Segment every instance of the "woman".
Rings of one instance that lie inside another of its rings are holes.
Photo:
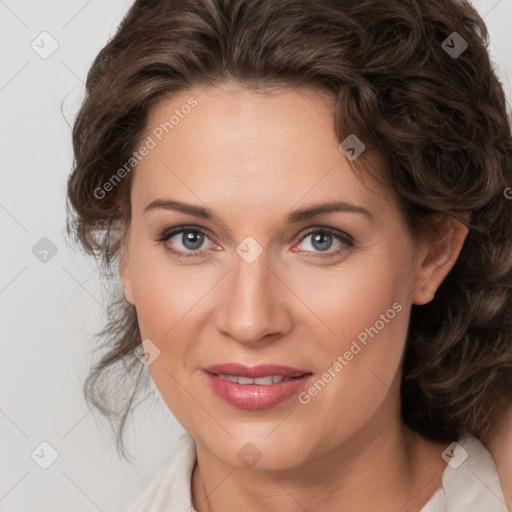
[[[499,412],[512,399],[511,286],[512,204],[503,193],[512,180],[512,141],[503,91],[488,60],[484,22],[466,1],[368,0],[359,2],[242,0],[162,1],[137,1],[89,71],[86,96],[73,128],[75,167],[68,183],[70,207],[69,232],[111,272],[118,266],[124,294],[121,301],[112,301],[110,320],[103,332],[107,351],[86,381],[87,399],[112,418],[121,404],[118,443],[129,411],[150,375],[166,404],[187,432],[177,444],[118,510],[272,510],[381,511],[422,512],[470,510],[501,512],[507,509],[495,461],[481,442]],[[103,389],[116,368],[121,369],[121,388]]]

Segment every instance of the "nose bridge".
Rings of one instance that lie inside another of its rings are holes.
[[[276,323],[283,313],[279,309],[275,279],[271,270],[268,266],[268,260],[266,252],[262,252],[254,258],[249,258],[244,255],[243,249],[248,247],[242,243],[238,248],[234,260],[234,267],[225,283],[219,306],[218,325],[219,329],[241,343],[256,343],[269,334],[276,333],[285,327]]]

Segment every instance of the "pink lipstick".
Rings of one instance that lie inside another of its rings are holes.
[[[272,407],[284,401],[300,391],[312,377],[312,372],[281,365],[263,364],[251,367],[235,363],[222,364],[209,366],[203,369],[209,385],[216,394],[230,404],[243,409],[263,409]]]

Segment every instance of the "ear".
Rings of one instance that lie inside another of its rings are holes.
[[[127,302],[133,306],[136,304],[133,297],[132,283],[130,271],[130,264],[129,255],[128,242],[122,244],[118,267],[119,273],[122,283],[124,291],[124,295]]]
[[[454,265],[459,255],[468,232],[468,228],[461,222],[449,214],[436,225],[436,233],[431,235],[428,242],[423,242],[422,247],[419,253],[418,266],[415,278],[412,299],[413,304],[422,305],[430,302],[433,298],[438,288]]]

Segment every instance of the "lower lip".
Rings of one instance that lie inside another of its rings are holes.
[[[226,380],[208,372],[204,371],[210,386],[217,395],[230,404],[243,409],[263,409],[270,408],[286,400],[301,390],[312,375],[308,374],[279,383],[268,385],[263,385],[253,384],[243,385]]]

